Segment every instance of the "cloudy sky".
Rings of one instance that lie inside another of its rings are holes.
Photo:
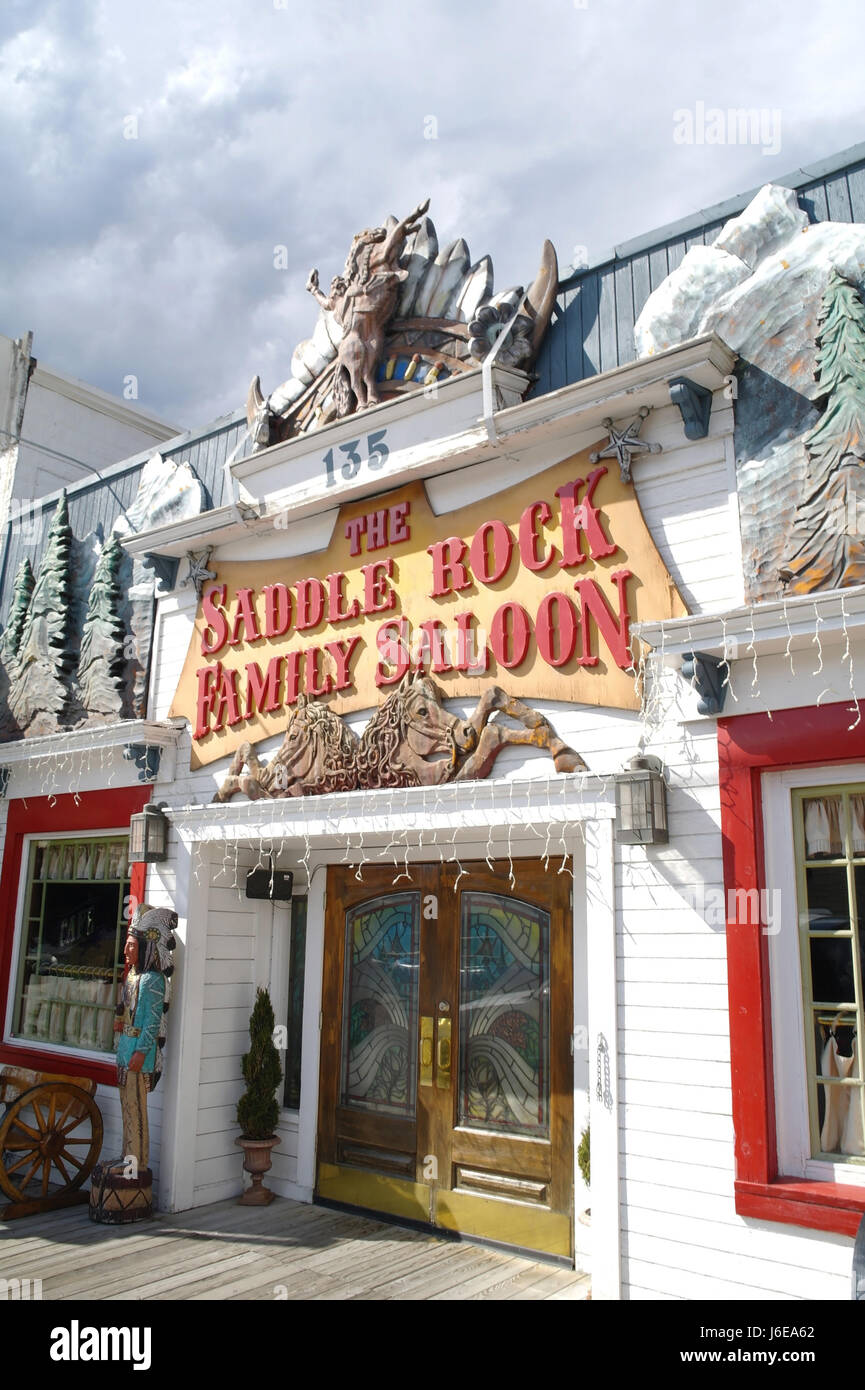
[[[392,0],[5,0],[0,13],[0,214],[4,263],[0,332],[15,337],[32,328],[41,361],[119,395],[127,374],[138,377],[141,405],[182,426],[197,426],[242,404],[255,372],[269,391],[288,375],[292,346],[312,330],[316,310],[303,289],[310,266],[317,265],[324,283],[342,266],[352,234],[429,196],[441,244],[462,234],[475,257],[491,252],[498,288],[532,279],[543,237],[552,238],[564,268],[581,246],[595,262],[614,244],[864,140],[862,62],[865,9],[846,0],[728,0],[722,7],[698,0],[446,0],[414,5]],[[680,144],[681,111],[696,111],[754,106],[766,111],[766,139],[756,144]]]

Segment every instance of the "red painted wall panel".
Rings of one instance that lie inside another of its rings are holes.
[[[107,789],[83,793],[10,800],[6,838],[0,875],[0,1019],[5,1020],[11,977],[16,913],[22,864],[24,837],[29,834],[61,835],[82,831],[119,829],[128,826],[130,816],[142,810],[150,798],[150,787],[139,786],[125,789]],[[72,1075],[87,1075],[104,1084],[117,1084],[113,1061],[102,1063],[78,1057],[73,1053],[42,1052],[0,1041],[0,1063]],[[144,892],[146,865],[132,865],[130,893],[134,901],[142,901]]]

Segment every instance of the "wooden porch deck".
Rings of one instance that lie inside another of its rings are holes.
[[[586,1300],[591,1286],[587,1275],[480,1246],[440,1238],[359,1216],[277,1198],[268,1208],[241,1207],[231,1200],[128,1227],[111,1228],[90,1223],[86,1206],[0,1224],[0,1278],[41,1279],[43,1300],[479,1300]]]

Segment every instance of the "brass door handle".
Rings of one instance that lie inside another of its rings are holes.
[[[439,1089],[449,1089],[451,1084],[451,1074],[452,1052],[451,1042],[452,1022],[450,1018],[438,1018],[436,1022],[437,1042],[437,1057],[436,1084]]]
[[[422,1016],[420,1022],[420,1046],[419,1085],[424,1086],[433,1086],[433,1041],[434,1021],[431,1016]]]

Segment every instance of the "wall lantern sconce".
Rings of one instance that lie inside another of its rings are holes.
[[[662,763],[656,756],[639,754],[631,758],[628,769],[616,776],[616,840],[626,844],[664,844],[668,842],[666,790]]]
[[[162,809],[166,803],[150,803],[144,807],[143,812],[130,816],[129,861],[133,863],[157,863],[165,861],[168,856],[167,844],[169,822]]]

